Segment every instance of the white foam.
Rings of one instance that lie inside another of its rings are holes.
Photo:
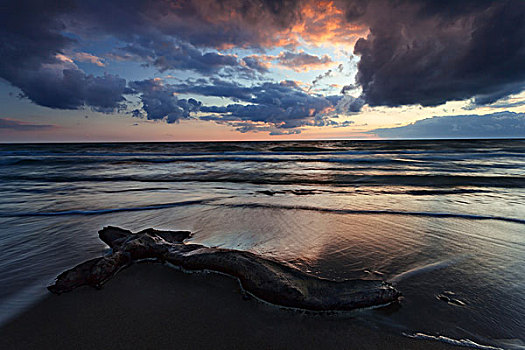
[[[471,340],[467,339],[459,339],[459,340],[443,336],[436,336],[428,335],[423,333],[419,333],[411,334],[403,333],[403,335],[411,338],[418,339],[438,341],[458,346],[468,347],[477,349],[486,350],[504,350],[499,347],[494,347],[489,345],[485,345],[479,344]]]
[[[43,283],[37,283],[28,287],[4,300],[0,303],[0,327],[12,319],[31,307],[40,300],[45,297],[47,290],[43,287]]]
[[[464,255],[450,259],[444,260],[413,268],[407,271],[401,273],[388,280],[392,283],[397,283],[403,280],[420,274],[429,272],[445,268],[455,264],[468,257],[468,255]]]

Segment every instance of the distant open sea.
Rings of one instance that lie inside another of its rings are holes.
[[[0,321],[5,321],[47,293],[45,288],[61,271],[104,252],[107,248],[98,238],[97,231],[104,226],[113,225],[135,230],[151,227],[162,229],[187,229],[193,232],[192,242],[213,246],[250,251],[279,260],[311,274],[333,279],[356,278],[382,278],[394,283],[404,296],[399,304],[383,308],[356,312],[355,317],[371,325],[415,337],[437,337],[441,340],[474,347],[525,348],[525,140],[357,141],[53,144],[0,145]]]

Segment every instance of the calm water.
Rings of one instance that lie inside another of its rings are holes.
[[[116,225],[135,230],[151,227],[166,229],[188,229],[194,233],[192,241],[212,246],[248,250],[283,261],[310,273],[330,278],[382,278],[394,282],[405,296],[400,305],[361,312],[358,317],[375,326],[385,326],[397,333],[441,336],[505,348],[525,348],[525,140],[479,141],[387,141],[259,142],[219,143],[0,145],[0,316],[5,320],[46,293],[44,288],[60,272],[87,259],[100,255],[106,248],[96,234],[104,225]],[[451,303],[437,297],[447,291]]]

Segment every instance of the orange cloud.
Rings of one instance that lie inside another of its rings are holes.
[[[182,32],[186,34],[197,44],[212,44],[217,50],[227,50],[235,48],[245,48],[258,47],[263,48],[282,47],[293,49],[305,43],[318,46],[324,44],[344,44],[353,45],[358,38],[366,35],[368,30],[366,26],[348,22],[345,16],[344,3],[331,0],[307,0],[286,2],[272,7],[264,3],[233,0],[216,1],[212,0],[200,0],[191,3],[191,7],[186,8],[183,2],[170,2],[169,10],[157,19],[157,24],[168,32]]]
[[[105,65],[102,58],[99,57],[85,52],[78,52],[74,54],[75,61],[76,60],[82,62],[88,62],[96,65],[100,67],[104,67]]]
[[[338,8],[333,1],[313,1],[305,4],[301,11],[301,15],[302,21],[294,25],[291,30],[292,33],[297,33],[307,44],[320,45],[327,43],[336,44],[354,44],[357,39],[365,35],[369,31],[367,27],[349,23],[345,18],[344,11]]]

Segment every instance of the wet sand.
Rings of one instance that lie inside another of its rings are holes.
[[[431,341],[417,340],[390,333],[384,330],[365,327],[349,316],[308,313],[280,309],[260,302],[252,298],[243,298],[237,280],[217,274],[186,274],[163,265],[142,263],[134,265],[120,272],[100,290],[84,287],[59,296],[51,295],[0,329],[0,349],[195,349],[199,348],[228,349],[236,348],[253,349],[312,349],[316,348],[373,349],[444,349],[458,348],[447,344]]]

